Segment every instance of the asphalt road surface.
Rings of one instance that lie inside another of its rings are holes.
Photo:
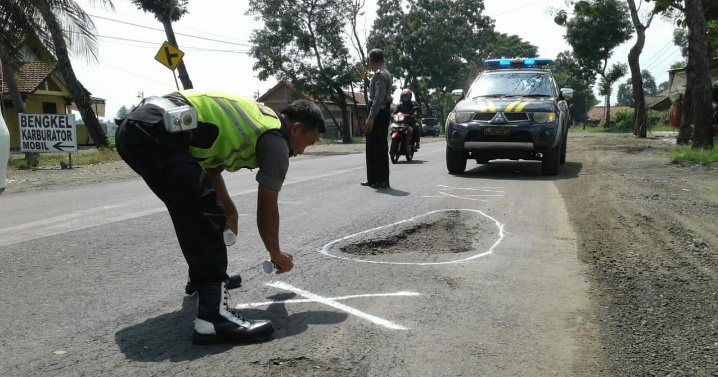
[[[17,194],[0,198],[0,376],[548,376],[601,375],[596,355],[600,349],[585,269],[576,256],[576,238],[554,181],[575,176],[541,177],[539,162],[500,161],[483,166],[469,162],[467,173],[458,177],[446,174],[444,142],[425,143],[413,162],[391,165],[391,190],[376,190],[358,185],[365,177],[364,154],[348,154],[293,161],[280,197],[281,247],[295,255],[295,270],[285,275],[266,275],[260,265],[267,257],[255,226],[256,196],[255,172],[245,171],[224,176],[241,215],[238,243],[228,249],[230,272],[241,272],[244,286],[232,291],[232,301],[249,318],[270,318],[278,328],[273,341],[237,346],[195,346],[190,343],[197,298],[185,296],[186,268],[166,210],[139,178],[60,190]],[[410,234],[417,227],[424,231]]]

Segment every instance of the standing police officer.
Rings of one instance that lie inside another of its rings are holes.
[[[250,99],[225,94],[182,91],[159,97],[148,97],[119,126],[116,137],[117,151],[130,167],[142,177],[150,188],[165,204],[169,211],[181,249],[189,267],[189,276],[198,293],[198,309],[192,341],[196,344],[252,342],[269,338],[274,331],[274,325],[269,320],[249,321],[229,307],[227,285],[227,251],[222,232],[228,229],[237,234],[238,214],[221,174],[223,170],[234,172],[242,168],[259,168],[256,178],[258,184],[257,226],[265,246],[280,274],[293,269],[293,256],[281,250],[278,237],[279,217],[277,201],[288,167],[289,157],[302,154],[308,145],[312,145],[325,130],[323,116],[317,106],[307,101],[296,101],[278,113]],[[181,113],[175,123],[167,115]]]
[[[373,188],[389,188],[389,162],[387,137],[390,120],[390,106],[392,99],[391,92],[392,78],[385,65],[383,51],[379,49],[371,49],[369,53],[370,68],[374,73],[369,84],[370,90],[370,111],[365,126],[367,134],[366,139],[366,150],[367,180],[361,183],[362,186],[369,186]],[[357,72],[363,80],[367,82],[366,73],[358,67]]]

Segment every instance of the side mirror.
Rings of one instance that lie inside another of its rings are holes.
[[[455,103],[463,99],[464,97],[464,93],[463,89],[456,89],[451,92],[451,94],[453,99]]]
[[[559,91],[561,92],[561,96],[566,100],[571,100],[573,97],[574,93],[573,89],[567,88],[563,88]]]

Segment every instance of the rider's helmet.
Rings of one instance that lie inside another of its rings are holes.
[[[413,94],[413,93],[410,89],[406,88],[407,89],[403,89],[400,96],[400,102],[403,103],[408,103],[411,101]]]

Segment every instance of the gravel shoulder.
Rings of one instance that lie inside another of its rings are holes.
[[[595,356],[603,366],[603,376],[718,376],[718,166],[684,165],[671,164],[667,154],[674,146],[675,135],[651,135],[647,140],[619,134],[572,134],[569,139],[567,162],[561,174],[555,182],[564,199],[578,242],[579,257],[588,266],[591,293],[604,352]],[[79,166],[72,169],[9,170],[9,184],[4,196],[25,192],[55,189],[137,177],[122,161],[97,165]],[[324,144],[310,147],[300,159],[337,154],[364,153],[364,144]],[[421,143],[442,142],[443,138],[424,138]]]
[[[567,165],[563,174],[577,178],[557,181],[557,185],[565,201],[571,222],[578,237],[579,256],[587,265],[591,274],[592,296],[599,322],[606,376],[718,376],[718,166],[684,165],[671,164],[668,155],[674,144],[675,136],[662,136],[639,139],[629,135],[605,134],[570,134]]]

